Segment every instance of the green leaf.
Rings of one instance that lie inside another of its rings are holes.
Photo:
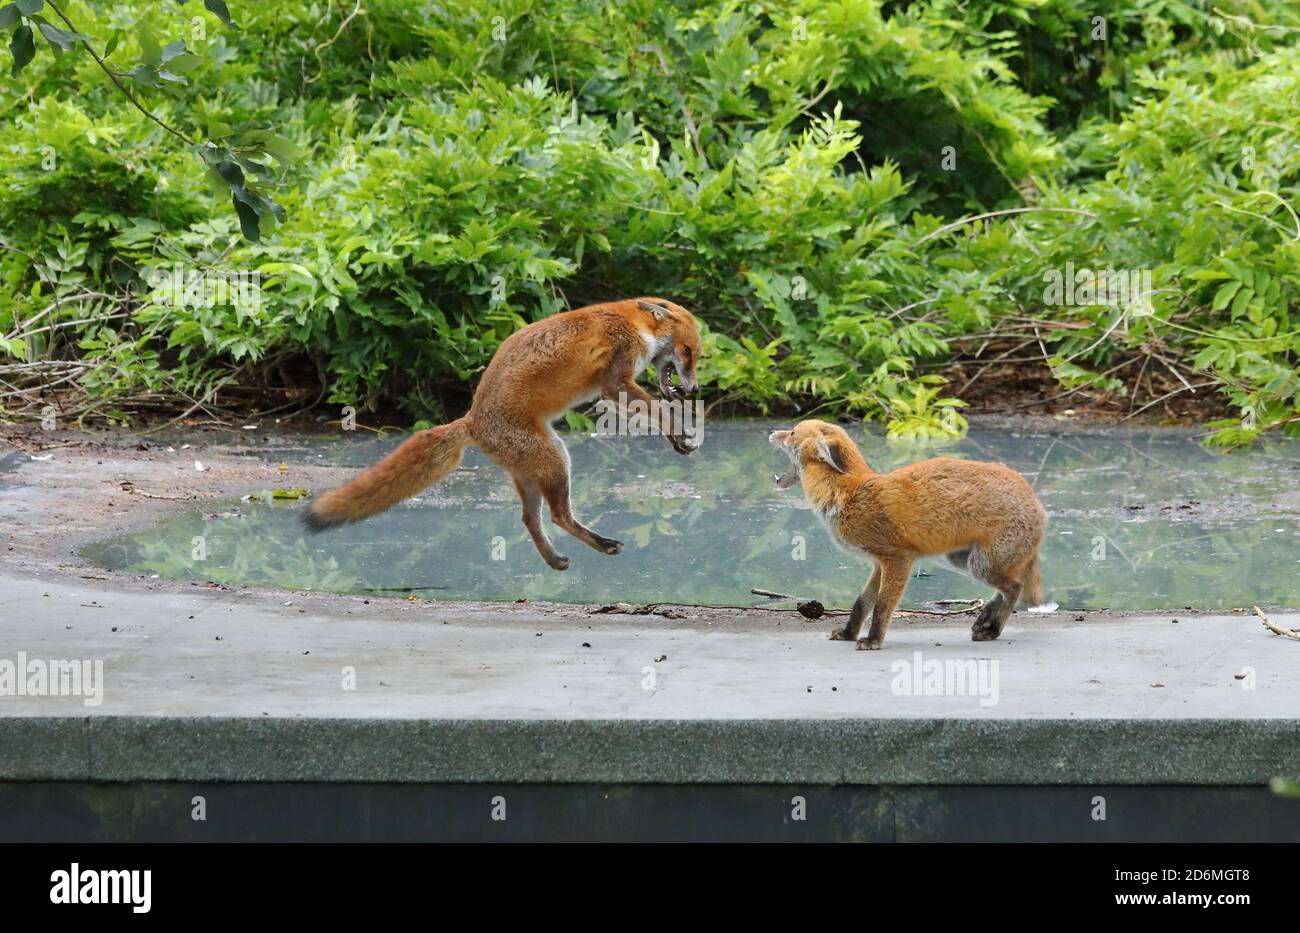
[[[17,25],[21,20],[21,16],[16,3],[10,3],[0,8],[0,28],[9,29]]]
[[[186,52],[186,42],[182,39],[177,39],[163,47],[161,51],[161,61],[165,63],[169,62]]]
[[[275,135],[264,143],[264,150],[278,161],[287,166],[299,159],[305,154],[305,150],[298,146],[290,140]]]
[[[147,87],[151,87],[157,84],[158,75],[154,68],[148,65],[143,64],[133,68],[129,74],[138,84]]]
[[[65,50],[73,48],[79,41],[89,38],[81,33],[66,31],[54,26],[43,19],[39,17],[36,21],[41,33],[47,40]]]
[[[26,15],[32,15],[40,12],[44,6],[44,0],[16,0],[16,5],[19,11]]]
[[[106,45],[103,55],[104,58],[108,58],[115,51],[119,44],[122,31],[118,30],[112,33]]]
[[[218,17],[227,27],[234,28],[235,26],[232,20],[227,6],[224,0],[204,0],[204,5],[206,9]]]
[[[186,73],[192,71],[201,64],[202,59],[198,56],[190,52],[186,52],[169,61],[169,70],[176,73]]]
[[[232,194],[232,199],[244,237],[251,242],[260,242],[259,218],[257,212],[242,200]]]
[[[144,63],[153,66],[160,64],[162,60],[162,50],[150,26],[142,20],[137,26],[137,37],[140,44]]]
[[[226,183],[233,188],[244,186],[244,177],[242,169],[234,162],[227,159],[216,164],[216,169]]]
[[[28,345],[25,340],[21,338],[6,338],[0,337],[0,352],[19,359],[25,359]]]
[[[1226,307],[1236,293],[1241,287],[1242,283],[1234,280],[1226,283],[1220,287],[1216,293],[1211,306],[1211,311],[1219,311]]]
[[[282,500],[293,500],[302,499],[310,497],[310,493],[302,487],[291,487],[287,489],[278,488],[271,490],[271,495],[273,499]]]
[[[30,27],[25,24],[15,29],[11,38],[10,49],[14,59],[11,74],[16,76],[35,56],[35,47],[33,33]]]
[[[1254,290],[1249,288],[1242,288],[1235,297],[1231,305],[1230,314],[1235,318],[1242,313],[1250,301],[1254,298],[1255,294]]]
[[[228,150],[222,147],[211,144],[199,144],[193,147],[194,151],[202,158],[207,165],[214,167],[226,160],[228,154]]]

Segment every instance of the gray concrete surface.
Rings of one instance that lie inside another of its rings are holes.
[[[0,574],[0,659],[101,659],[104,671],[103,703],[89,707],[81,696],[0,696],[0,779],[423,781],[531,781],[967,783],[1080,783],[1251,784],[1300,771],[1300,644],[1269,634],[1252,615],[1040,616],[1017,612],[1000,642],[971,643],[968,619],[899,618],[882,652],[863,652],[825,638],[831,622],[805,623],[793,613],[692,611],[687,618],[590,614],[576,607],[485,607],[216,590],[127,589],[118,582]],[[937,695],[906,695],[917,664],[979,661],[984,696],[962,695],[945,685]],[[1276,614],[1276,622],[1300,628],[1300,615]]]

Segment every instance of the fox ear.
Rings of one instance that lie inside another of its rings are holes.
[[[658,320],[663,320],[669,316],[668,309],[661,305],[641,299],[637,299],[636,302],[641,309],[649,312]]]
[[[816,441],[816,451],[818,458],[838,472],[845,473],[845,467],[839,445],[835,442],[829,442],[823,437],[818,437]]]

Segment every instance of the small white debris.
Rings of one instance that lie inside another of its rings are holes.
[[[194,467],[197,472],[204,472],[208,470],[200,461],[196,460],[194,462]]]
[[[31,460],[41,462],[52,460],[54,454],[47,454],[43,456],[29,455]]]
[[[1031,613],[1039,613],[1043,614],[1055,612],[1059,609],[1059,604],[1052,602],[1032,607],[1030,607],[1027,611]]]

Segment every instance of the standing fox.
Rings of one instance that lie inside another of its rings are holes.
[[[547,500],[553,522],[591,547],[611,556],[622,552],[622,542],[599,535],[576,520],[570,505],[570,460],[565,446],[550,424],[570,408],[598,397],[618,402],[620,394],[659,412],[658,427],[678,453],[688,454],[697,449],[665,406],[659,406],[634,380],[650,365],[655,366],[663,395],[679,394],[670,381],[676,371],[683,396],[698,390],[696,370],[702,341],[693,315],[680,306],[659,298],[637,298],[560,313],[524,327],[503,341],[481,378],[468,413],[451,423],[416,433],[374,466],[314,501],[301,517],[308,530],[316,532],[375,515],[445,477],[459,465],[464,447],[473,443],[511,476],[523,504],[523,521],[541,557],[555,570],[566,570],[570,559],[556,552],[541,522],[541,501]]]
[[[793,464],[786,474],[775,477],[778,487],[787,489],[801,479],[806,496],[838,542],[869,555],[876,567],[852,608],[846,627],[831,634],[833,640],[857,640],[858,649],[880,650],[892,615],[902,595],[915,558],[944,554],[953,566],[1000,591],[983,608],[972,627],[973,641],[998,639],[1019,598],[1034,606],[1043,600],[1038,553],[1048,516],[1023,476],[1003,465],[943,458],[930,459],[884,474],[874,473],[844,429],[821,421],[806,419],[789,431],[772,431],[768,440],[787,454]],[[868,612],[872,623],[866,638],[858,638]]]

